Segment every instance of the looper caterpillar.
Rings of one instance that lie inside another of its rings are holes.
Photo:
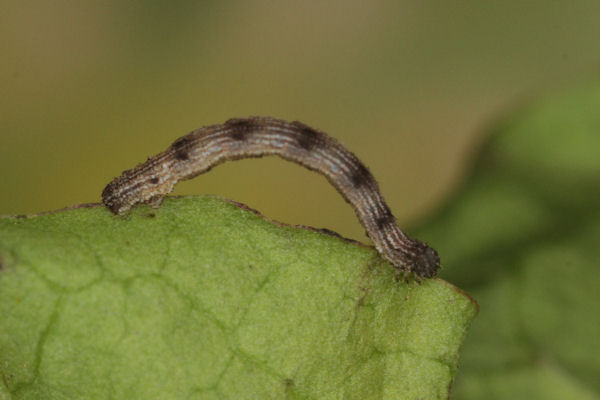
[[[102,194],[103,204],[115,214],[122,214],[138,203],[147,203],[159,207],[164,196],[173,190],[174,185],[180,180],[190,179],[209,170],[215,166],[229,160],[276,155],[323,174],[354,209],[357,216],[379,253],[396,268],[397,273],[404,272],[405,276],[412,273],[418,278],[427,278],[435,276],[440,265],[438,253],[425,243],[407,237],[396,224],[396,220],[383,198],[376,181],[370,172],[359,159],[336,140],[322,132],[299,122],[289,122],[268,117],[251,117],[227,120],[224,124],[203,127],[177,139],[170,147],[132,169],[125,171],[106,186]]]

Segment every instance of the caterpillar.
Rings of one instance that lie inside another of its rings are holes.
[[[145,203],[157,207],[161,204],[163,197],[172,191],[177,182],[195,177],[226,161],[275,155],[323,174],[353,208],[367,235],[371,239],[380,255],[396,269],[397,277],[402,271],[404,278],[413,273],[416,279],[435,277],[440,265],[440,260],[436,251],[425,243],[408,237],[396,224],[396,220],[380,192],[378,184],[369,170],[359,159],[336,140],[323,132],[297,121],[289,122],[269,117],[232,118],[223,124],[205,126],[177,139],[164,151],[131,169],[125,171],[106,186],[102,193],[103,204],[115,214],[123,214],[139,203]]]

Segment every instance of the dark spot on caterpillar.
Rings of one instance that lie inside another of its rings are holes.
[[[175,155],[176,160],[184,161],[189,159],[189,155],[185,148],[189,143],[189,139],[185,136],[184,136],[175,141],[172,145],[172,148],[176,150]]]
[[[148,213],[144,215],[147,218],[155,218],[156,216],[156,214],[151,212],[152,213]]]
[[[232,130],[229,134],[232,139],[238,141],[242,141],[246,139],[249,133],[260,128],[261,124],[258,120],[254,119],[249,119],[240,118],[236,119],[230,119],[224,124],[228,127],[232,128]]]
[[[238,130],[234,130],[229,134],[232,139],[236,141],[244,141],[246,138],[246,133],[248,132]]]
[[[297,121],[293,122],[293,123],[299,130],[300,135],[298,136],[297,141],[298,145],[305,150],[310,151],[319,144],[322,138],[322,134],[318,131],[312,128]]]
[[[351,180],[353,185],[355,188],[368,185],[373,179],[372,175],[366,167],[362,163],[358,163],[355,169],[352,174]]]
[[[187,137],[183,137],[181,138],[180,138],[173,143],[172,146],[175,149],[180,149],[188,144],[188,140]]]
[[[153,177],[149,179],[149,182],[152,184],[158,184],[159,182],[159,178],[157,177]]]
[[[232,118],[224,123],[229,127],[236,128],[240,130],[250,130],[255,129],[262,125],[257,119],[239,118]]]
[[[391,212],[387,206],[386,205],[383,211],[376,219],[376,225],[379,230],[382,230],[388,226],[393,224],[395,223],[395,219]]]
[[[189,159],[189,154],[183,149],[179,149],[175,154],[175,158],[180,161],[184,161]]]

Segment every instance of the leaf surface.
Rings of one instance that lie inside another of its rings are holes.
[[[457,368],[459,348],[476,310],[474,302],[455,287],[436,278],[422,284],[395,282],[392,268],[370,248],[314,231],[277,225],[252,212],[213,197],[168,198],[157,211],[142,205],[123,217],[115,217],[102,207],[79,208],[35,217],[0,219],[0,375],[0,399],[140,398],[229,399],[285,398],[296,399],[352,399],[445,398]]]

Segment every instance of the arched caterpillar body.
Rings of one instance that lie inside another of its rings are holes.
[[[359,159],[336,140],[322,132],[299,122],[289,122],[267,117],[253,117],[249,118],[230,119],[223,124],[208,126],[196,130],[178,139],[167,149],[132,169],[125,171],[106,186],[102,194],[103,204],[115,214],[122,214],[138,203],[146,203],[159,206],[164,196],[170,192],[178,181],[192,178],[209,170],[213,167],[228,160],[275,155],[323,174],[354,209],[357,216],[379,253],[396,268],[396,272],[412,273],[418,278],[427,278],[435,276],[440,264],[437,252],[424,243],[407,237],[396,224],[396,220],[383,198],[376,181],[370,172]]]

